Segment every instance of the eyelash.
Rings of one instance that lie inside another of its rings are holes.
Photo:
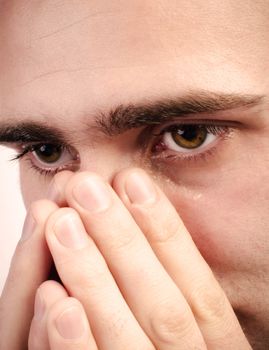
[[[178,151],[174,154],[166,155],[167,148],[161,141],[164,134],[168,132],[172,132],[177,130],[183,126],[192,126],[204,128],[207,134],[211,134],[215,136],[219,136],[220,140],[225,140],[231,135],[235,128],[234,125],[232,126],[212,124],[212,121],[205,121],[198,123],[185,123],[171,124],[167,126],[162,126],[161,131],[155,130],[159,127],[150,128],[150,132],[146,134],[153,139],[150,149],[152,160],[161,161],[182,161],[195,162],[201,160],[206,160],[208,156],[214,155],[216,147],[211,147],[207,150],[195,154],[181,153],[181,156]],[[71,154],[73,153],[70,146],[66,145],[60,145],[42,142],[44,143],[32,144],[23,146],[23,151],[19,152],[11,161],[19,160],[24,158],[29,163],[29,167],[37,172],[44,177],[53,176],[59,172],[70,168],[70,164],[65,165],[54,169],[47,169],[36,166],[30,158],[25,156],[30,153],[32,154],[44,145],[48,145],[60,146],[61,152],[67,152]],[[157,152],[153,151],[154,147],[157,150],[158,146],[162,148],[161,152]],[[147,142],[145,143],[149,144],[152,142]],[[79,159],[78,155],[76,159]]]
[[[167,155],[165,151],[168,150],[168,146],[163,145],[161,140],[164,134],[168,132],[172,132],[177,130],[183,126],[191,126],[200,127],[204,129],[208,135],[219,136],[219,141],[224,141],[228,139],[232,134],[235,129],[235,123],[231,122],[227,122],[227,124],[231,124],[230,126],[226,125],[216,124],[212,124],[212,121],[207,121],[207,120],[202,123],[187,123],[175,124],[169,125],[161,129],[161,131],[156,134],[152,134],[159,140],[153,145],[153,149],[157,147],[159,141],[159,147],[162,148],[160,154],[152,155],[152,159],[162,161],[162,160],[169,161],[173,161],[196,162],[200,160],[206,161],[208,157],[214,154],[218,146],[212,147],[201,152],[195,152],[195,148],[193,154],[180,152],[175,152],[177,153]],[[204,146],[202,145],[198,149]]]
[[[68,169],[70,166],[70,164],[58,167],[59,168],[51,169],[47,169],[36,166],[31,159],[26,157],[28,155],[27,154],[36,152],[41,146],[51,144],[49,145],[60,146],[61,153],[66,151],[71,154],[73,153],[68,145],[60,145],[48,143],[42,142],[44,143],[32,144],[25,146],[23,146],[23,151],[22,151],[17,154],[16,154],[14,158],[10,159],[10,161],[14,161],[19,160],[25,158],[25,159],[29,164],[29,168],[32,169],[45,177],[52,176],[53,176],[59,172]]]

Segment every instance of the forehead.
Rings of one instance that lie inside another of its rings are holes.
[[[242,0],[207,1],[203,0],[191,1],[183,0],[91,1],[84,0],[78,1],[17,1],[8,0],[2,1],[1,36],[1,52],[3,52],[1,67],[1,91],[5,105],[10,108],[17,103],[21,109],[38,106],[46,109],[52,105],[62,111],[66,108],[72,114],[72,109],[83,108],[86,103],[97,108],[154,96],[180,94],[192,89],[206,89],[215,91],[251,93],[253,89],[264,88],[263,76],[269,69],[269,63],[265,57],[269,57],[269,13],[267,1]],[[263,95],[265,91],[256,91]]]

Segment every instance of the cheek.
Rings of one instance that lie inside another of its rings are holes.
[[[261,179],[258,175],[251,178],[247,176],[237,176],[234,174],[229,178],[236,179],[232,181],[226,181],[206,187],[201,187],[199,191],[188,188],[183,188],[179,186],[175,189],[165,191],[169,198],[173,203],[186,226],[199,250],[212,268],[220,272],[230,270],[253,270],[258,267],[261,268],[262,261],[268,263],[269,244],[266,235],[269,229],[269,212],[268,197],[269,189],[267,183],[264,182],[261,188]]]

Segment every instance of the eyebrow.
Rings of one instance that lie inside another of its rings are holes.
[[[99,132],[109,136],[115,136],[135,128],[161,124],[165,122],[179,118],[185,118],[191,115],[211,114],[223,111],[227,111],[241,108],[248,109],[261,104],[266,97],[261,95],[223,94],[202,91],[202,92],[193,92],[175,99],[164,99],[136,104],[119,105],[107,112],[99,112],[95,117],[93,122],[85,121],[85,133],[90,133],[90,130],[96,128]],[[28,120],[20,122],[8,122],[0,124],[0,143],[20,143],[41,142],[67,144],[71,143],[63,131],[56,127],[50,127],[47,123]],[[52,116],[47,118],[52,121],[55,116]]]

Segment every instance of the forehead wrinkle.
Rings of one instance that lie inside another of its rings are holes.
[[[46,78],[50,78],[54,76],[62,73],[67,73],[65,74],[72,73],[77,73],[83,71],[90,70],[90,68],[83,68],[71,69],[65,68],[67,69],[59,69],[46,72],[35,76],[28,80],[23,82],[23,83],[18,84],[19,87],[24,87],[41,79]]]
[[[34,76],[30,79],[18,84],[18,87],[23,87],[35,82],[39,80],[39,79],[50,78],[54,76],[54,75],[65,74],[74,74],[84,72],[89,72],[89,76],[96,75],[96,71],[120,70],[132,69],[137,68],[146,68],[148,67],[148,63],[131,63],[126,62],[126,64],[112,65],[106,66],[108,65],[101,65],[95,64],[89,65],[89,63],[87,67],[81,67],[72,69],[72,68],[61,69],[53,70],[37,75]],[[158,66],[165,62],[166,62],[168,65],[167,60],[160,59],[159,62],[153,62],[152,61],[151,66]]]
[[[103,17],[105,13],[106,15],[109,14],[110,12],[98,11],[99,12],[91,13],[90,13],[75,21],[74,21],[67,25],[62,26],[62,27],[55,30],[47,34],[37,36],[32,39],[32,42],[49,38],[58,34],[62,34],[63,32],[76,26],[77,25],[79,25],[85,21],[86,21],[91,18],[102,17]],[[112,12],[111,13],[112,14],[115,12]]]

